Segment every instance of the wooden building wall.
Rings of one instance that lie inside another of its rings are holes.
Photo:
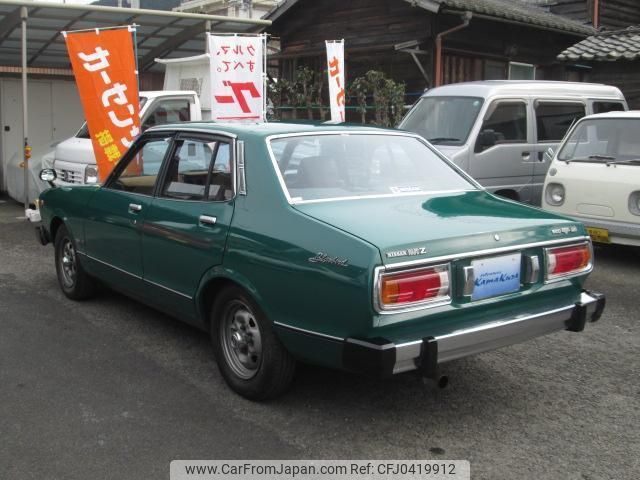
[[[590,75],[590,80],[594,82],[608,84],[616,86],[621,89],[628,103],[630,109],[640,110],[640,61],[629,62],[627,61],[620,61],[613,63],[601,63],[593,64],[593,69]]]
[[[601,27],[609,30],[613,30],[627,27],[627,26],[640,24],[640,0],[600,0],[600,23]],[[551,12],[571,18],[583,23],[592,23],[594,10],[594,0],[555,0],[543,2],[548,5]]]

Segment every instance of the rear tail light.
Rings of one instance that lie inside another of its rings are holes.
[[[547,272],[546,276],[547,280],[569,276],[589,271],[592,267],[592,252],[590,243],[583,243],[581,244],[550,248],[546,248]]]
[[[450,300],[450,287],[449,264],[444,264],[394,273],[384,273],[380,275],[378,282],[378,302],[381,310],[391,310],[430,303],[438,303]]]

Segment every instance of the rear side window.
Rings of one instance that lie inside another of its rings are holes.
[[[604,113],[612,111],[625,111],[624,105],[620,102],[605,102],[597,101],[593,103],[593,113],[597,114],[598,113]]]
[[[526,104],[523,102],[516,101],[514,102],[499,102],[493,106],[483,124],[482,131],[491,130],[495,133],[496,144],[505,143],[523,143],[527,141],[527,119]]]
[[[535,110],[536,112],[537,137],[538,142],[560,142],[564,137],[569,128],[579,119],[585,116],[585,105],[578,103],[544,102],[537,102]]]

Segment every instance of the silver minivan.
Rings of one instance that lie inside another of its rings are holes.
[[[627,104],[621,91],[616,87],[598,84],[543,81],[519,81],[499,80],[452,84],[427,90],[410,110],[398,127],[421,135],[489,190],[507,198],[539,205],[545,176],[551,159],[545,154],[549,148],[556,149],[570,126],[578,119],[588,114],[627,110]]]

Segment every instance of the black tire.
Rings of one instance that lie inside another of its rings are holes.
[[[224,288],[214,303],[211,314],[211,335],[214,352],[219,370],[227,383],[236,393],[251,400],[266,400],[274,398],[284,393],[292,382],[295,370],[295,360],[284,347],[274,333],[271,323],[261,309],[245,291],[237,286]]]
[[[96,290],[96,281],[84,271],[77,255],[75,243],[72,237],[65,226],[61,225],[58,229],[54,242],[56,272],[60,288],[67,297],[74,300],[83,300],[92,297]]]

